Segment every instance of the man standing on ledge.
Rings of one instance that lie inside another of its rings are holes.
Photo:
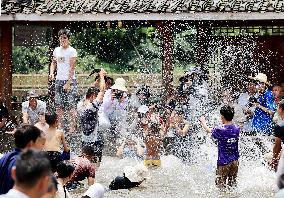
[[[60,47],[56,47],[53,53],[53,59],[50,68],[49,80],[55,80],[55,104],[56,110],[59,120],[59,128],[62,127],[62,118],[63,110],[70,111],[71,117],[69,132],[75,132],[76,128],[76,104],[77,84],[75,74],[75,67],[77,56],[77,50],[70,46],[70,30],[66,29],[61,29],[58,33],[60,43]],[[57,69],[56,80],[54,75],[55,69]]]

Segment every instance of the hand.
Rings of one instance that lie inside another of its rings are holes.
[[[63,86],[63,90],[66,90],[64,91],[69,92],[71,89],[71,85],[70,81],[67,81],[65,85]]]
[[[52,74],[49,74],[49,81],[53,81],[55,78],[54,73],[50,73]]]
[[[272,160],[268,162],[268,164],[271,168],[272,170],[276,170],[277,168],[277,166],[278,164],[276,160],[272,159]]]
[[[199,119],[201,123],[205,123],[206,121],[205,117],[203,116],[202,115]]]
[[[100,78],[104,78],[106,75],[107,73],[102,67],[99,73]]]
[[[258,103],[253,103],[253,106],[260,108],[261,105]]]

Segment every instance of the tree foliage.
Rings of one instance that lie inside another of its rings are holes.
[[[80,73],[84,73],[88,72],[94,68],[102,67],[107,69],[110,72],[145,72],[149,73],[154,72],[160,72],[162,63],[161,38],[155,27],[143,27],[139,28],[84,28],[80,31],[74,32],[71,38],[71,45],[78,50],[78,58],[76,67],[76,71]],[[18,73],[47,72],[48,68],[48,46],[25,47],[21,46],[13,46],[13,72]],[[194,63],[194,58],[195,33],[194,29],[189,29],[175,34],[174,57],[175,65],[185,67],[189,64]]]

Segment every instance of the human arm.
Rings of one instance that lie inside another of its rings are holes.
[[[57,64],[56,58],[54,57],[53,56],[50,66],[49,80],[54,80],[55,78],[55,76],[54,75]],[[52,54],[55,55],[55,52]]]
[[[22,118],[23,124],[29,124],[29,120],[28,109],[28,103],[27,105],[25,101],[23,104],[22,102]]]
[[[280,155],[281,149],[282,149],[281,146],[281,139],[279,137],[275,137],[275,142],[273,148],[273,157],[271,161],[270,163],[269,161],[269,165],[275,170],[276,170],[278,163]]]
[[[121,146],[117,149],[116,156],[118,157],[122,157],[123,153],[123,150],[125,146],[125,141],[124,141]]]
[[[70,60],[70,68],[68,74],[68,79],[66,83],[63,88],[63,89],[68,90],[72,89],[71,88],[71,85],[74,74],[76,61],[77,59],[77,57],[71,57]]]
[[[208,134],[209,132],[210,134],[211,130],[208,126],[207,124],[204,116],[201,116],[200,119],[201,126],[202,126]]]
[[[61,134],[61,138],[63,146],[65,152],[69,152],[70,150],[66,142],[64,133],[62,131]]]
[[[284,152],[281,152],[279,162],[277,169],[276,176],[276,181],[277,185],[280,189],[284,188]]]
[[[185,123],[186,123],[182,129],[178,126],[176,124],[176,130],[179,135],[184,136],[188,133],[190,126],[190,124],[189,123],[185,121]]]
[[[0,123],[0,128],[3,128],[4,127],[7,120],[7,118],[2,118],[2,121]]]
[[[143,156],[144,152],[144,150],[142,146],[139,141],[140,140],[136,140],[137,156],[138,155],[139,156]]]
[[[101,103],[103,100],[104,95],[105,91],[105,81],[106,71],[104,69],[100,69],[102,70],[99,72],[100,79],[99,80],[99,86],[100,92],[99,92],[97,97],[96,99]]]
[[[88,168],[89,174],[87,178],[88,182],[88,184],[89,186],[94,184],[95,182],[95,172],[96,170],[94,165],[90,162],[88,166]]]
[[[254,103],[255,106],[259,108],[263,111],[267,113],[272,116],[273,116],[275,112],[271,110],[270,109],[265,107],[258,103]]]
[[[88,177],[88,186],[90,186],[94,184],[95,183],[95,179],[92,177]]]

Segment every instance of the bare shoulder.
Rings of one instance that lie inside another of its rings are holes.
[[[64,135],[64,131],[59,129],[57,129],[56,132],[58,135],[63,136]]]

